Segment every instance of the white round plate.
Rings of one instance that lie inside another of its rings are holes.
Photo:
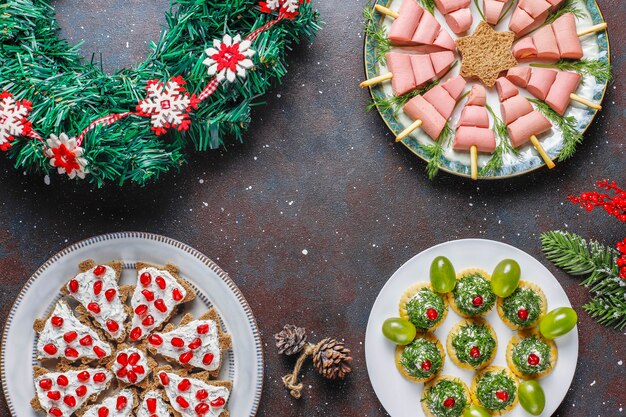
[[[438,256],[446,256],[451,260],[457,272],[466,268],[475,267],[491,272],[500,260],[507,258],[515,259],[520,265],[523,280],[532,281],[539,285],[547,296],[549,310],[559,307],[571,307],[568,297],[554,276],[538,261],[526,253],[512,246],[494,241],[478,239],[468,239],[447,242],[428,249],[415,256],[397,270],[382,289],[375,302],[369,318],[365,342],[366,362],[370,380],[377,396],[388,413],[394,417],[415,417],[424,415],[420,402],[423,384],[413,383],[403,378],[396,368],[394,360],[395,346],[382,335],[381,327],[386,318],[398,316],[398,304],[403,291],[417,281],[429,281],[429,271],[432,260]],[[578,358],[578,332],[577,328],[555,341],[558,347],[558,361],[552,373],[540,381],[546,395],[546,406],[542,416],[551,416],[563,400],[572,382]],[[514,332],[505,325],[499,317],[495,308],[484,317],[495,329],[498,336],[498,349],[493,365],[506,366],[505,349]],[[447,336],[453,325],[462,318],[450,308],[447,318],[435,333],[444,346]],[[447,358],[442,374],[458,376],[470,385],[475,372],[461,369]],[[529,417],[519,404],[506,417]]]
[[[183,313],[190,312],[197,317],[213,305],[221,316],[225,331],[232,335],[233,348],[225,359],[220,379],[233,380],[233,390],[227,406],[232,416],[255,416],[261,396],[263,377],[263,356],[259,334],[255,319],[247,302],[233,281],[211,260],[193,248],[174,240],[158,235],[134,232],[122,232],[94,237],[77,243],[58,253],[41,266],[29,280],[18,296],[6,322],[2,343],[1,374],[3,389],[11,414],[15,417],[42,417],[30,407],[30,401],[34,394],[33,377],[33,366],[37,364],[35,357],[36,335],[32,328],[35,319],[46,316],[61,295],[59,289],[72,277],[78,273],[78,263],[89,258],[101,263],[113,260],[121,260],[125,263],[121,283],[130,284],[136,281],[135,262],[142,261],[161,265],[172,263],[179,266],[181,276],[191,283],[198,295],[197,299],[184,306]],[[172,320],[176,323],[180,318],[180,314]]]

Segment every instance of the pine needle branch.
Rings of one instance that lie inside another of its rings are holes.
[[[563,145],[558,157],[558,161],[563,161],[571,157],[575,152],[577,147],[583,140],[583,134],[576,128],[577,124],[576,119],[572,116],[565,117],[558,114],[544,102],[537,99],[529,99],[543,115],[547,118],[562,131],[563,141]]]

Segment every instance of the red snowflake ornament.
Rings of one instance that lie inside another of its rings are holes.
[[[162,135],[166,133],[169,128],[177,128],[179,131],[188,130],[191,122],[189,117],[189,113],[198,107],[199,101],[195,94],[190,95],[184,86],[186,83],[180,75],[171,79],[164,84],[158,80],[149,80],[146,89],[148,96],[142,101],[138,103],[136,110],[138,115],[151,118],[152,130],[158,135]]]
[[[31,123],[27,118],[32,108],[32,103],[27,100],[15,100],[9,92],[4,91],[0,95],[0,150],[5,151],[11,147],[11,142],[18,136],[27,136],[32,130]]]
[[[310,0],[268,0],[259,2],[259,5],[261,9],[261,12],[271,14],[269,13],[278,12],[280,16],[289,19],[294,19],[298,14],[298,10],[301,4],[310,3]]]

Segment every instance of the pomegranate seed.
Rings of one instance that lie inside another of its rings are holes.
[[[155,413],[156,411],[157,402],[156,398],[147,398],[146,401],[147,408],[150,413]]]
[[[141,304],[135,308],[135,314],[142,316],[148,311],[148,306],[145,304]]]
[[[167,311],[167,308],[163,300],[164,299],[157,299],[154,303],[156,309],[163,313]]]
[[[428,319],[432,321],[436,320],[438,317],[438,311],[433,308],[428,308],[426,314]]]
[[[187,364],[193,358],[193,354],[190,350],[189,352],[184,353],[179,356],[179,361],[184,364]]]
[[[141,357],[138,353],[134,352],[128,357],[128,364],[132,365],[136,365],[137,363],[141,358]]]
[[[184,341],[183,339],[178,337],[175,337],[171,339],[171,344],[175,347],[179,348],[184,347]]]
[[[72,293],[76,293],[77,292],[79,288],[79,284],[77,280],[73,279],[69,282],[69,289]]]
[[[151,291],[145,289],[141,291],[141,292],[147,301],[152,302],[154,299],[154,293]]]
[[[166,288],[166,283],[164,279],[160,276],[158,276],[155,280],[155,281],[160,289],[163,290]]]
[[[94,382],[101,383],[105,382],[107,378],[106,374],[102,372],[97,372],[93,377]]]
[[[78,380],[82,382],[89,380],[90,376],[89,372],[87,371],[81,371],[77,376]]]
[[[98,346],[94,346],[93,349],[94,353],[96,354],[98,358],[102,358],[106,356],[107,355],[106,351]]]
[[[503,390],[497,390],[495,394],[499,401],[504,402],[508,400],[509,396],[507,392]]]
[[[191,386],[191,382],[188,380],[190,379],[184,378],[178,385],[178,390],[182,392],[187,391]]]
[[[119,369],[116,374],[119,378],[124,378],[126,377],[128,372],[126,368],[124,366],[123,368]]]
[[[94,295],[98,296],[101,292],[103,287],[103,282],[99,280],[95,282],[93,286]]]
[[[185,409],[189,407],[189,403],[181,396],[179,396],[176,398],[176,402],[180,405],[181,408]]]
[[[87,391],[87,389],[85,385],[82,385],[75,389],[76,394],[78,397],[82,397],[86,395]]]
[[[119,354],[116,359],[117,363],[123,366],[126,366],[128,363],[128,355],[125,353],[123,352]]]
[[[124,396],[119,396],[117,400],[116,406],[116,410],[119,411],[123,410],[126,406],[128,402],[127,398]]]
[[[207,390],[201,389],[196,392],[196,398],[201,401],[206,399],[207,397],[208,399],[208,392],[206,391]]]
[[[478,307],[483,305],[483,297],[481,296],[476,296],[472,301],[473,305]]]
[[[63,416],[63,412],[58,408],[54,407],[49,410],[49,414],[50,414],[55,417],[61,417]]]
[[[109,415],[109,411],[107,407],[103,406],[98,409],[98,417],[108,417]]]
[[[175,301],[181,301],[183,298],[181,291],[177,288],[172,291],[172,296]]]
[[[135,366],[133,366],[132,370],[137,374],[144,374],[145,372],[145,370],[143,366],[139,365]]]
[[[101,309],[98,303],[94,302],[90,303],[89,303],[87,307],[89,311],[94,312],[92,313],[99,314],[101,311]]]
[[[202,324],[197,327],[197,333],[200,334],[207,334],[209,331],[209,325],[207,324]]]
[[[55,401],[57,401],[61,399],[61,393],[58,391],[50,391],[47,393],[47,397],[52,400]]]
[[[163,372],[162,371],[159,375],[160,380],[162,385],[168,385],[169,383],[169,378],[167,374]]]
[[[132,371],[128,371],[127,373],[127,377],[128,379],[131,383],[135,383],[137,380],[137,375]]]
[[[519,318],[519,319],[524,321],[528,319],[529,314],[527,309],[523,308],[519,309],[517,314]]]
[[[91,336],[89,335],[87,335],[85,336],[79,340],[80,345],[85,346],[90,346],[93,342],[93,340]]]
[[[211,353],[207,353],[203,358],[203,364],[206,365],[210,365],[213,361],[214,359],[214,355]]]
[[[152,315],[148,314],[142,321],[142,325],[146,327],[149,327],[153,325],[154,323],[154,318]]]
[[[109,289],[105,291],[105,297],[108,302],[111,302],[116,295],[117,293],[115,289]]]
[[[475,346],[471,348],[470,352],[470,356],[475,359],[480,357],[481,353],[480,354],[480,349],[476,346]]]
[[[225,400],[221,397],[219,397],[214,400],[210,402],[210,405],[214,407],[221,407],[225,405]]]
[[[450,397],[446,399],[443,404],[445,408],[453,408],[455,405],[455,399],[452,397]]]
[[[75,397],[69,395],[64,398],[64,403],[68,405],[70,407],[75,407],[77,402]]]
[[[540,360],[539,356],[533,353],[531,353],[528,357],[528,364],[532,366],[536,366],[539,364]]]
[[[137,340],[142,336],[142,332],[141,328],[137,327],[131,331],[130,336],[131,340]]]
[[[190,349],[194,350],[198,348],[202,345],[202,342],[200,338],[197,338],[193,340],[188,346]]]
[[[53,316],[51,319],[51,321],[52,325],[56,327],[60,327],[63,325],[64,321],[64,319],[58,316]]]
[[[52,380],[49,378],[44,378],[39,381],[39,385],[42,389],[46,391],[50,389],[52,386]]]
[[[46,344],[43,348],[43,349],[48,355],[52,355],[56,354],[58,350],[56,346],[53,344]]]
[[[195,411],[198,415],[202,415],[207,413],[210,409],[209,405],[205,403],[200,403],[195,407]]]
[[[79,355],[79,353],[76,349],[69,347],[67,348],[66,348],[64,353],[67,358],[77,358]]]
[[[115,321],[110,319],[106,321],[106,325],[107,329],[111,332],[117,332],[119,329],[119,324]]]
[[[95,267],[93,273],[95,274],[93,275],[99,276],[103,275],[106,271],[106,267],[102,265],[99,265]]]
[[[149,343],[155,346],[158,346],[162,344],[163,340],[160,336],[156,334],[151,334],[148,339]]]
[[[64,387],[68,385],[69,383],[69,382],[68,378],[64,375],[59,375],[57,379],[57,384]]]
[[[431,361],[427,360],[426,360],[422,362],[421,367],[424,371],[428,371],[430,370],[432,365]]]
[[[78,337],[78,333],[75,331],[69,331],[71,332],[66,332],[63,337],[64,339],[67,343],[71,343],[73,341]]]
[[[152,278],[150,274],[151,273],[145,272],[141,274],[140,279],[141,284],[145,287],[146,287],[149,285],[150,285]]]

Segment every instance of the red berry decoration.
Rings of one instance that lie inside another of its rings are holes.
[[[428,372],[431,369],[432,365],[431,361],[427,360],[426,360],[421,363],[421,369]]]
[[[141,284],[145,287],[146,287],[149,285],[150,285],[152,278],[150,274],[151,273],[145,272],[141,274],[140,279]]]
[[[54,327],[60,327],[62,326],[64,322],[63,318],[62,318],[58,316],[54,316],[51,318],[51,322]]]
[[[164,313],[167,311],[167,308],[163,299],[157,299],[154,303],[156,309]]]
[[[163,341],[162,337],[156,334],[153,334],[148,337],[148,340],[151,345],[157,346],[161,345]]]
[[[471,357],[476,359],[480,357],[481,353],[479,348],[477,346],[473,346],[470,351],[470,355]]]
[[[443,402],[444,407],[449,408],[453,408],[455,405],[455,400],[453,397],[449,397]]]
[[[89,380],[90,376],[89,372],[87,371],[81,371],[77,376],[78,380],[82,382]]]
[[[88,346],[92,345],[93,341],[92,337],[89,335],[87,335],[85,336],[79,340],[79,342],[81,346]]]
[[[502,402],[504,402],[508,400],[509,396],[509,394],[504,390],[497,390],[495,394],[498,400]]]
[[[433,308],[429,308],[426,312],[427,318],[432,321],[436,320],[438,318],[438,314],[437,310]]]
[[[476,296],[472,301],[473,305],[477,307],[479,307],[483,305],[483,297],[481,296]]]
[[[39,385],[43,390],[48,391],[52,386],[52,380],[49,378],[44,378],[39,381]]]
[[[520,308],[517,314],[519,319],[525,321],[528,319],[529,315],[528,310],[524,308]]]
[[[131,331],[130,336],[131,340],[137,340],[142,336],[142,332],[141,328],[137,327],[136,327]]]
[[[221,407],[225,405],[225,401],[224,398],[220,397],[219,397],[214,400],[210,402],[210,405],[214,407]]]
[[[97,276],[102,276],[106,271],[106,267],[102,265],[99,265],[95,267],[93,273]]]
[[[110,302],[113,300],[117,293],[115,289],[109,289],[105,291],[105,297],[108,302]]]
[[[76,394],[78,397],[82,397],[86,395],[87,391],[87,389],[85,385],[82,385],[75,389]]]
[[[177,288],[172,291],[172,296],[175,301],[181,301],[183,298],[181,291]]]
[[[540,360],[539,356],[533,353],[531,353],[528,357],[527,361],[529,365],[533,366],[537,366],[539,364]]]
[[[93,286],[94,295],[98,296],[101,292],[103,287],[103,282],[100,280],[99,280],[95,282]]]
[[[209,325],[207,324],[202,324],[197,327],[197,333],[200,334],[207,334],[209,331]]]
[[[89,311],[90,311],[95,314],[99,314],[101,311],[100,305],[98,303],[94,302],[90,303],[89,303],[87,307]]]
[[[54,355],[56,354],[58,350],[56,346],[53,344],[46,344],[43,348],[44,352],[48,354],[49,355]]]
[[[127,398],[124,396],[119,396],[116,403],[116,410],[119,411],[123,410],[126,406],[128,402]]]
[[[155,280],[156,283],[158,287],[162,290],[164,290],[166,287],[166,283],[164,279],[160,276],[158,276]]]
[[[77,292],[79,288],[79,284],[77,280],[73,279],[69,281],[69,288],[72,293],[76,293]]]
[[[208,353],[203,357],[203,361],[202,361],[204,365],[210,365],[213,361],[214,359],[214,355],[210,353]]]
[[[110,319],[106,321],[106,325],[107,329],[111,332],[115,332],[119,330],[119,324],[113,320]]]

